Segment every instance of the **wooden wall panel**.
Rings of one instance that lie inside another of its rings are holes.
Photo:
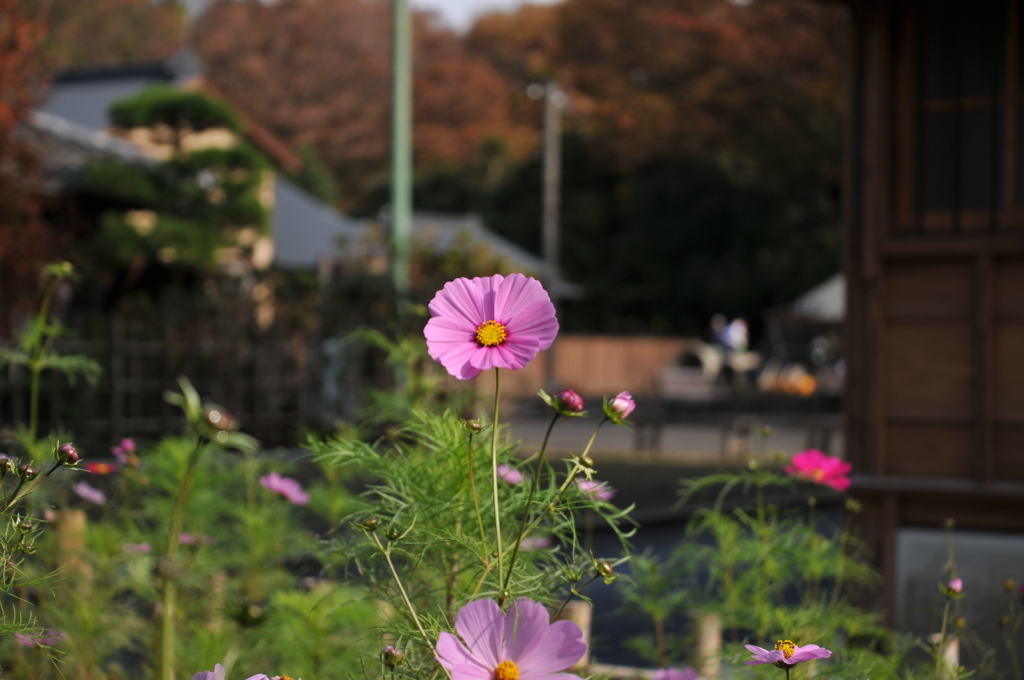
[[[885,444],[887,453],[886,474],[941,477],[972,477],[975,472],[976,457],[974,453],[972,429],[968,426],[933,423],[909,424],[889,423],[885,430]]]
[[[891,317],[936,317],[967,316],[970,312],[972,303],[971,266],[968,261],[924,262],[902,260],[891,263],[887,268],[885,300],[886,314]]]
[[[995,260],[994,273],[994,312],[997,317],[1006,316],[1024,317],[1024,260],[1013,258],[1002,258]],[[1024,347],[1020,350],[1024,353]]]
[[[993,338],[994,350],[994,412],[997,420],[1015,420],[1024,423],[1024,320],[1000,322],[996,325]]]
[[[996,471],[1000,480],[1011,479],[1024,479],[1024,424],[1000,424],[995,427],[994,442]]]
[[[890,371],[886,379],[886,391],[887,417],[946,419],[962,417],[972,414],[971,388],[972,382],[971,328],[968,320],[952,321],[891,322],[884,339],[885,359]]]

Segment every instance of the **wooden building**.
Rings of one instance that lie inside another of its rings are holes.
[[[848,367],[847,450],[857,472],[853,493],[867,506],[863,524],[886,569],[886,604],[893,605],[897,531],[902,527],[941,526],[948,516],[967,529],[1024,531],[1024,45],[1024,0],[850,0],[853,31],[846,204],[847,346]]]

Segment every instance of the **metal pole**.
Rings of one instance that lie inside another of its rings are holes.
[[[565,95],[555,82],[550,81],[545,85],[544,94],[543,163],[542,251],[544,266],[544,275],[553,303],[558,306],[558,291],[557,283],[560,272],[560,225],[561,133],[561,111],[565,101]],[[555,389],[555,347],[553,346],[545,352],[544,369],[544,382],[548,389]]]
[[[393,0],[392,72],[391,167],[391,211],[392,279],[400,310],[408,292],[409,282],[409,243],[411,227],[412,199],[411,181],[412,167],[412,69],[411,44],[412,28],[408,0]]]

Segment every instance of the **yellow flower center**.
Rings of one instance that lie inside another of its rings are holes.
[[[812,474],[814,481],[820,482],[824,477],[824,473],[823,469],[819,468],[814,470]]]
[[[785,659],[788,659],[792,657],[795,651],[796,647],[795,643],[790,640],[779,640],[774,644],[774,649],[782,651]]]
[[[517,665],[512,660],[506,660],[501,662],[495,670],[493,676],[493,680],[518,680],[520,676],[520,672]]]
[[[487,347],[491,347],[500,345],[504,343],[507,337],[507,331],[503,324],[492,319],[480,324],[477,328],[475,336],[476,341],[482,346]]]

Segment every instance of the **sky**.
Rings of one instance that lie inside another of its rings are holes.
[[[480,14],[494,9],[505,10],[511,10],[523,4],[523,0],[410,0],[414,7],[436,10],[450,26],[457,30],[462,31],[468,29],[475,17]],[[530,4],[553,4],[560,0],[530,0]]]

